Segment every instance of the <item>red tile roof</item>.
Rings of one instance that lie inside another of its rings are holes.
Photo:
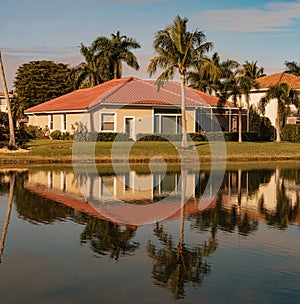
[[[136,78],[130,77],[120,79],[112,80],[91,88],[81,89],[51,100],[35,106],[26,110],[25,113],[31,113],[53,111],[70,111],[87,110],[101,104],[142,105],[175,105],[179,106],[181,103],[181,88],[179,83],[173,82],[168,82],[158,91],[153,80],[143,80]],[[217,106],[219,101],[217,97],[186,87],[186,106],[201,106],[205,105],[212,106]],[[228,102],[226,106],[234,106],[233,104]]]
[[[283,73],[277,73],[266,76],[259,78],[256,80],[258,84],[260,89],[266,89],[272,86],[282,83],[287,83],[291,89],[300,89],[300,76],[297,76],[290,74],[282,72]]]

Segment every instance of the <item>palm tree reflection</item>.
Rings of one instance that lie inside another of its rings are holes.
[[[159,248],[150,241],[147,243],[147,249],[149,257],[153,259],[152,276],[156,283],[170,289],[173,293],[176,299],[184,298],[185,294],[185,285],[190,282],[192,283],[201,285],[203,280],[211,271],[210,266],[204,259],[206,257],[210,254],[215,251],[217,247],[217,243],[216,239],[212,237],[200,247],[200,246],[189,248],[183,243],[179,242],[177,246],[174,243],[172,237],[165,230],[161,224],[157,224],[153,234],[160,240],[163,248]]]
[[[15,185],[15,172],[11,172],[10,176],[9,177],[10,185],[9,189],[8,202],[8,206],[4,224],[2,232],[2,234],[0,242],[0,264],[1,262],[2,256],[3,254],[5,241],[7,233],[12,208],[13,196],[14,189]]]
[[[139,247],[139,243],[131,240],[135,235],[136,229],[128,227],[122,229],[122,227],[114,223],[93,217],[88,217],[84,230],[80,235],[80,239],[82,244],[89,242],[92,250],[99,255],[105,255],[109,253],[110,258],[114,259],[117,261],[121,256],[130,255]]]
[[[148,255],[153,259],[152,276],[157,283],[171,289],[176,299],[184,298],[185,292],[185,284],[189,282],[201,285],[204,277],[210,273],[210,266],[203,258],[215,251],[217,247],[217,243],[215,238],[211,238],[201,246],[196,246],[189,249],[184,243],[184,213],[186,194],[187,171],[182,167],[181,174],[182,189],[181,194],[180,221],[180,230],[179,241],[177,246],[173,243],[172,238],[165,230],[161,224],[157,223],[153,233],[160,241],[163,247],[158,249],[151,241],[148,242],[147,247]]]

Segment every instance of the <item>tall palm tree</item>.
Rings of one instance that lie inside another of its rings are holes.
[[[276,137],[276,141],[279,142],[281,141],[280,133],[281,127],[284,123],[286,117],[286,113],[288,109],[287,106],[288,105],[292,103],[291,95],[291,91],[288,84],[286,83],[280,83],[270,87],[267,91],[265,97],[263,97],[260,101],[261,104],[263,108],[264,108],[266,104],[270,102],[274,98],[277,102],[277,114],[275,122]]]
[[[140,44],[135,40],[124,35],[121,36],[119,31],[115,34],[111,34],[111,39],[103,36],[96,38],[92,44],[92,48],[95,53],[95,56],[100,60],[102,65],[104,69],[110,71],[112,74],[114,79],[121,78],[122,76],[122,62],[124,62],[129,66],[137,70],[139,69],[139,65],[136,56],[129,50],[140,48]]]
[[[248,109],[250,108],[250,93],[252,88],[258,88],[258,85],[256,81],[257,76],[262,74],[258,70],[262,71],[261,69],[257,69],[255,64],[253,65],[246,61],[246,62],[242,67],[235,70],[222,84],[221,99],[223,101],[227,100],[228,97],[232,97],[234,104],[239,107],[238,120],[238,141],[242,143],[242,109],[243,107],[242,100],[244,96]]]
[[[160,30],[156,33],[153,45],[156,55],[151,60],[147,68],[148,73],[151,77],[159,68],[165,69],[164,70],[157,79],[156,82],[159,88],[165,81],[167,81],[174,78],[175,71],[179,72],[181,79],[181,94],[182,100],[181,104],[182,122],[182,148],[188,148],[186,129],[185,95],[186,74],[188,69],[194,67],[196,63],[203,59],[205,55],[214,45],[210,42],[206,42],[206,36],[202,31],[196,30],[190,33],[187,29],[187,25],[188,19],[177,16],[173,21],[173,23],[162,30]]]
[[[292,74],[296,76],[300,76],[300,63],[298,63],[294,61],[288,62],[290,61],[285,61],[285,65],[287,69],[285,72],[286,73]]]

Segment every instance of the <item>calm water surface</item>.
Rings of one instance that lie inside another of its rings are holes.
[[[150,172],[144,167],[129,171],[124,170],[116,176],[110,167],[99,168],[98,174],[89,174],[87,168],[74,174],[72,168],[0,170],[0,229],[2,229],[0,275],[1,303],[230,303],[299,303],[300,293],[300,164],[262,166],[256,169],[239,166],[228,168],[223,178],[220,191],[214,188],[215,183],[209,171],[194,172],[190,169],[185,172],[175,169],[162,173],[158,170]],[[202,201],[204,189],[212,194],[212,200]]]

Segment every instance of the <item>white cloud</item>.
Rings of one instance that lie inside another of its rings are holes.
[[[201,12],[195,15],[191,20],[198,23],[201,22],[206,29],[243,32],[271,32],[288,30],[288,27],[293,24],[295,20],[300,18],[300,0],[293,2],[267,2],[262,9],[251,7],[252,8],[234,9],[210,10]]]

